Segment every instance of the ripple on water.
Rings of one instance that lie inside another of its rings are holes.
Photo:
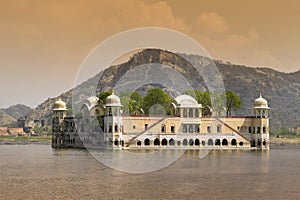
[[[268,151],[210,151],[205,157],[201,151],[187,151],[180,159],[163,169],[149,173],[135,174],[126,173],[110,169],[102,164],[90,155],[88,151],[80,149],[65,149],[53,150],[49,145],[0,145],[0,178],[0,199],[123,199],[240,199],[297,199],[300,195],[298,187],[300,183],[299,175],[300,163],[300,148],[278,148]]]

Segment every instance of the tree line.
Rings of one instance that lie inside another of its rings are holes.
[[[147,91],[145,96],[143,97],[137,92],[124,91],[119,94],[120,99],[123,106],[123,113],[134,114],[134,115],[141,114],[149,115],[170,114],[170,105],[175,100],[171,97],[160,88],[152,88]],[[184,92],[184,93],[193,97],[198,103],[202,105],[202,116],[220,115],[224,115],[224,111],[227,116],[231,116],[233,111],[235,111],[241,108],[242,102],[236,93],[229,90],[227,90],[222,94],[211,93],[207,91],[204,92],[199,90],[191,90]],[[99,93],[99,103],[104,105],[107,97],[112,94],[112,90],[108,91]]]

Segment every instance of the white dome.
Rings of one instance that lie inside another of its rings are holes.
[[[260,93],[260,97],[256,99],[255,98],[254,104],[254,108],[262,108],[269,109],[267,100],[263,98],[261,94]]]
[[[175,103],[177,107],[198,107],[198,108],[202,106],[199,104],[198,103],[194,98],[188,95],[181,95],[175,98]]]
[[[92,107],[96,105],[97,105],[99,98],[95,96],[90,96],[92,97],[87,98],[87,103],[88,103],[90,107]]]
[[[112,94],[106,98],[106,105],[104,106],[122,106],[121,103],[120,98],[114,94]]]
[[[54,103],[54,107],[53,110],[56,111],[66,111],[67,110],[66,105],[66,103],[60,99]]]
[[[92,97],[87,98],[84,102],[83,106],[86,106],[88,110],[90,110],[97,105],[98,105],[98,102],[99,98],[95,96],[90,96]]]

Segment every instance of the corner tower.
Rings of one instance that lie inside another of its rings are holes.
[[[52,147],[55,148],[61,147],[61,146],[63,143],[62,132],[63,134],[63,123],[65,116],[66,118],[67,110],[66,103],[60,99],[54,103],[53,112],[54,116],[52,122]]]
[[[254,105],[253,109],[255,117],[262,118],[268,118],[268,111],[270,108],[268,107],[268,103],[266,99],[263,98],[261,94],[260,95],[256,100],[255,98]]]
[[[270,108],[269,108],[267,100],[263,98],[261,94],[260,95],[256,100],[255,98],[253,109],[254,113],[253,124],[253,135],[252,140],[253,138],[252,144],[253,142],[252,146],[256,146],[263,149],[269,149],[269,122],[268,113]]]
[[[123,145],[122,134],[123,129],[122,124],[121,108],[122,106],[120,100],[120,98],[113,93],[113,94],[107,97],[105,106],[104,127],[104,141],[106,146],[111,146],[114,148],[119,148]]]
[[[64,119],[66,117],[67,111],[66,103],[59,98],[59,100],[55,102],[53,110],[54,116],[54,117],[58,117],[60,119]]]

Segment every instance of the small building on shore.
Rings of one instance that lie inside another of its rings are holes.
[[[23,129],[24,128],[20,128],[4,127],[0,127],[0,136],[26,136],[26,134]]]
[[[108,96],[104,105],[99,104],[97,97],[89,98],[86,103],[82,105],[82,118],[75,119],[70,116],[66,116],[67,111],[66,104],[60,99],[55,102],[53,110],[54,114],[53,123],[52,148],[65,148],[69,147],[80,148],[102,148],[125,149],[159,149],[163,148],[172,149],[269,149],[269,121],[268,114],[269,108],[267,100],[260,95],[254,102],[253,107],[253,114],[249,116],[237,117],[211,116],[210,117],[202,116],[202,106],[192,97],[188,95],[181,95],[175,98],[171,105],[171,115],[159,116],[133,115],[126,114],[122,114],[122,105],[120,99],[117,95],[113,94]]]

